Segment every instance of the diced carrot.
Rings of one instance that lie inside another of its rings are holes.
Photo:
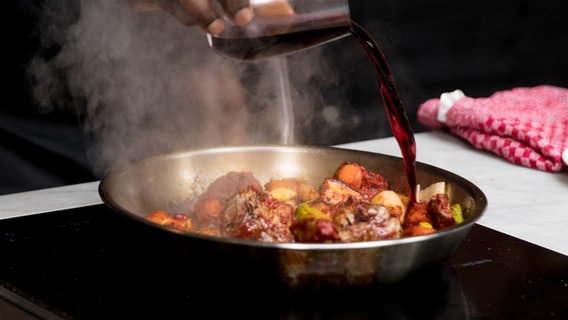
[[[436,232],[436,229],[429,227],[422,226],[418,225],[414,226],[412,226],[404,229],[401,236],[405,237],[422,235],[429,234]]]
[[[351,163],[347,163],[338,168],[335,174],[337,179],[356,188],[361,188],[363,176],[363,168],[356,164]]]
[[[164,211],[162,210],[156,210],[146,217],[146,219],[155,223],[162,225],[169,223],[172,219],[172,217]]]

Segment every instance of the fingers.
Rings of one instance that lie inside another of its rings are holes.
[[[213,0],[180,0],[180,4],[190,13],[197,17],[198,24],[207,32],[211,34],[216,35],[220,33],[224,30],[225,24],[220,13],[218,11]],[[219,2],[227,15],[236,25],[245,25],[251,21],[253,13],[248,0],[220,0]]]
[[[228,17],[237,25],[241,26],[245,25],[250,22],[253,16],[253,11],[250,5],[249,0],[219,0],[220,3]]]
[[[199,25],[202,29],[211,34],[216,35],[220,33],[224,30],[225,26],[220,10],[223,10],[230,19],[236,24],[241,26],[249,23],[253,15],[252,9],[248,0],[151,0],[129,0],[137,10],[144,11],[152,11],[159,7],[163,10],[168,12],[184,25]]]
[[[184,10],[191,16],[195,19],[196,24],[197,24],[203,29],[207,32],[213,34],[218,34],[222,32],[224,28],[224,22],[221,16],[218,12],[212,0],[179,0],[179,3]]]

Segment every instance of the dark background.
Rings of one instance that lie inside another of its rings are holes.
[[[416,133],[425,130],[416,121],[416,112],[420,104],[430,98],[438,98],[441,93],[461,89],[467,95],[473,97],[486,97],[497,91],[506,90],[520,86],[532,86],[545,84],[568,87],[568,2],[559,0],[547,1],[527,0],[513,1],[499,0],[463,1],[455,2],[444,0],[421,1],[417,0],[380,0],[376,1],[351,1],[351,17],[372,34],[388,61],[410,120]],[[371,137],[391,135],[380,101],[375,73],[364,53],[359,50],[352,39],[345,38],[327,47],[342,71],[341,85],[334,89],[334,98],[348,97],[349,103],[359,114],[360,125],[353,130],[346,139],[337,139],[341,142],[367,139]]]
[[[494,92],[520,86],[531,86],[545,84],[568,87],[568,2],[563,0],[542,1],[536,0],[459,2],[439,0],[424,1],[412,0],[355,0],[350,3],[352,18],[367,29],[377,41],[388,61],[415,132],[425,130],[416,122],[416,111],[421,102],[459,88],[472,97],[488,96]],[[3,97],[0,109],[0,194],[19,192],[97,180],[86,158],[80,116],[68,111],[57,110],[47,113],[38,113],[34,107],[25,78],[25,66],[39,45],[34,29],[36,18],[40,11],[40,1],[22,0],[10,0],[4,4],[8,9],[3,18],[2,34],[3,44]],[[341,113],[353,127],[339,135],[324,141],[307,141],[318,144],[335,144],[391,136],[379,96],[375,73],[361,49],[357,49],[352,38],[344,38],[323,48],[336,64],[341,76],[337,84],[326,95],[328,101],[338,101],[348,107]]]

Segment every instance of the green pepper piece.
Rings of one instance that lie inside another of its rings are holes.
[[[452,215],[456,224],[463,222],[464,218],[463,219],[463,214],[462,209],[460,204],[459,203],[451,206],[451,209]]]
[[[303,220],[310,219],[331,221],[331,218],[320,210],[310,205],[310,204],[306,202],[301,204],[300,204],[296,210],[296,216],[299,220]]]

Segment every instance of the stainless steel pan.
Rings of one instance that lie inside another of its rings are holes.
[[[415,271],[445,260],[458,248],[475,222],[482,216],[488,201],[479,188],[465,179],[445,170],[422,163],[417,163],[417,182],[423,186],[440,181],[447,182],[452,203],[459,202],[465,210],[465,222],[433,234],[402,239],[339,244],[269,243],[206,236],[160,226],[148,221],[144,217],[156,209],[164,209],[172,211],[186,211],[196,198],[214,179],[231,171],[251,171],[263,184],[273,177],[301,177],[307,179],[315,186],[319,185],[325,177],[330,176],[343,161],[354,161],[386,177],[389,181],[390,189],[406,193],[408,189],[405,170],[401,158],[386,155],[328,147],[313,147],[274,145],[250,146],[200,149],[149,158],[111,171],[100,180],[99,191],[102,200],[115,211],[161,232],[169,233],[181,243],[191,264],[202,266],[204,270],[216,270],[228,279],[255,279],[258,283],[278,285],[290,289],[321,288],[333,287],[344,288],[362,287],[395,283]]]

